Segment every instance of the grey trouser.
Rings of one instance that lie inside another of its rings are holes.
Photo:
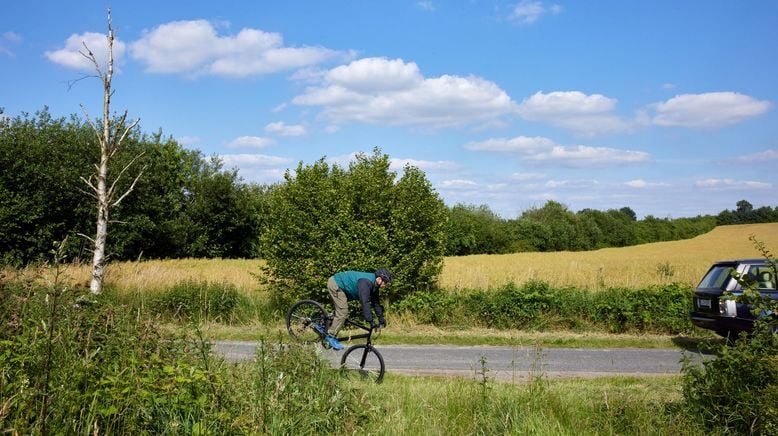
[[[327,287],[334,304],[335,313],[332,325],[330,327],[329,332],[331,335],[336,336],[348,317],[348,302],[346,294],[338,286],[333,277],[330,277],[327,282]]]

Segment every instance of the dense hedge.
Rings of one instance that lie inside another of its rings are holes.
[[[520,286],[509,284],[495,290],[466,290],[456,294],[439,291],[413,294],[396,304],[393,309],[400,313],[410,314],[417,322],[439,325],[466,325],[499,328],[534,329],[564,329],[581,330],[594,328],[611,332],[653,332],[673,334],[690,331],[692,327],[687,314],[691,305],[692,289],[683,285],[654,286],[642,289],[613,288],[598,292],[592,292],[571,288],[554,288],[541,281],[532,281]]]

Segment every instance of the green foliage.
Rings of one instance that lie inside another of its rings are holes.
[[[151,312],[167,316],[178,321],[213,322],[230,323],[238,321],[238,308],[248,305],[246,298],[241,294],[234,285],[226,283],[215,283],[191,281],[183,281],[150,298],[148,305]]]
[[[446,255],[453,256],[476,254],[484,254],[507,253],[512,251],[511,240],[504,221],[485,205],[478,206],[458,204],[449,209],[446,230]]]
[[[326,298],[323,289],[329,275],[342,270],[371,271],[385,266],[392,272],[394,280],[388,291],[389,298],[395,298],[432,285],[441,268],[444,240],[445,208],[422,171],[408,165],[399,181],[389,169],[389,158],[376,149],[371,157],[360,154],[347,171],[334,164],[331,168],[323,158],[311,165],[299,164],[294,174],[287,172],[284,183],[275,187],[270,193],[267,205],[269,215],[273,217],[262,236],[262,248],[272,286],[281,302],[304,297]]]
[[[692,290],[687,287],[675,284],[663,287],[652,287],[636,290],[613,288],[598,292],[591,292],[570,288],[553,288],[543,281],[531,281],[521,286],[511,284],[492,290],[472,290],[451,294],[439,291],[418,293],[405,298],[393,306],[396,311],[409,313],[419,322],[440,325],[473,325],[497,328],[542,329],[578,329],[583,327],[615,332],[640,332],[677,333],[691,331],[692,327],[688,317],[688,309],[691,303]]]
[[[95,297],[80,295],[81,291],[60,286],[56,277],[47,288],[38,287],[33,281],[2,281],[0,285],[0,374],[0,429],[11,434],[237,434],[341,433],[364,425],[365,404],[328,363],[309,348],[261,343],[255,361],[238,366],[226,366],[222,360],[211,355],[210,346],[195,327],[195,335],[166,333],[153,319],[138,311],[112,301],[107,293]]]
[[[683,390],[687,408],[713,432],[724,434],[759,434],[770,435],[778,433],[778,353],[778,318],[764,315],[778,313],[778,301],[762,295],[753,288],[754,284],[741,277],[736,277],[746,291],[738,298],[738,302],[752,305],[754,314],[758,317],[752,333],[743,333],[731,344],[723,345],[714,350],[718,358],[704,360],[702,367],[686,362],[683,368],[684,378]],[[774,269],[778,271],[778,261],[763,244],[752,236],[751,240],[756,248]]]
[[[741,200],[736,203],[736,210],[725,210],[719,213],[717,217],[717,224],[722,225],[741,224],[774,222],[778,221],[778,207],[772,208],[768,206],[763,206],[759,208],[755,209],[752,204],[745,200]]]
[[[252,257],[257,255],[265,189],[242,183],[234,170],[225,171],[218,159],[205,160],[200,152],[187,150],[171,139],[163,139],[162,134],[144,135],[136,130],[126,137],[122,151],[111,162],[109,176],[117,175],[133,158],[140,156],[127,174],[118,181],[117,192],[124,192],[132,182],[131,169],[146,168],[132,193],[112,210],[107,252],[115,259],[182,257]],[[99,148],[90,126],[77,117],[54,119],[45,109],[32,116],[27,114],[14,118],[0,118],[0,217],[0,260],[5,264],[19,265],[47,258],[50,241],[77,234],[94,235],[95,200],[84,192],[89,189],[82,180],[94,172],[93,165],[99,157]],[[89,257],[87,239],[70,238],[69,257],[75,259]]]

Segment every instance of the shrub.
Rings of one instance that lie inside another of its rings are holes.
[[[701,367],[687,362],[683,365],[684,381],[683,392],[687,408],[700,419],[709,430],[723,434],[778,434],[778,337],[777,331],[778,321],[775,316],[760,317],[755,323],[753,333],[741,333],[732,346],[725,344],[715,349],[718,355],[716,359],[706,359]],[[737,301],[752,305],[754,314],[778,313],[778,301],[762,296],[741,278],[736,277],[745,290]],[[767,261],[778,271],[778,262],[764,246],[752,236],[751,240]]]
[[[262,250],[271,287],[280,306],[302,297],[327,299],[326,278],[341,270],[372,271],[380,267],[390,268],[394,279],[385,296],[393,301],[416,290],[431,288],[441,268],[444,249],[444,229],[446,208],[421,170],[407,166],[399,180],[389,169],[389,158],[376,149],[372,156],[359,155],[346,171],[336,165],[330,166],[322,159],[309,166],[298,165],[294,175],[287,173],[283,184],[276,186],[268,197],[269,215],[273,217],[262,236]]]
[[[464,290],[456,294],[437,291],[418,293],[407,297],[394,306],[397,311],[411,314],[419,322],[443,325],[456,323],[498,328],[520,328],[541,330],[551,328],[576,328],[582,326],[598,327],[611,332],[641,331],[646,332],[678,333],[691,331],[692,327],[688,315],[692,292],[690,288],[676,284],[663,287],[657,286],[641,289],[614,288],[599,292],[590,292],[573,288],[554,288],[544,281],[530,281],[521,286],[511,283],[494,290]]]

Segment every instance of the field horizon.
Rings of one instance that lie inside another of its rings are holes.
[[[542,280],[553,286],[598,290],[613,287],[637,288],[672,283],[695,285],[713,261],[738,258],[758,258],[760,254],[749,239],[752,235],[769,249],[778,250],[778,223],[718,226],[710,232],[691,239],[578,252],[535,252],[445,257],[438,284],[442,289],[453,292],[466,289],[493,289],[509,283],[521,284],[531,280]],[[137,292],[155,292],[184,281],[229,283],[244,293],[255,294],[265,290],[261,283],[262,269],[265,263],[262,259],[199,259],[187,258],[114,262],[108,265],[105,284],[119,290]],[[90,265],[82,263],[68,265],[67,274],[76,286],[89,285]],[[31,271],[25,270],[24,274],[30,275]]]

